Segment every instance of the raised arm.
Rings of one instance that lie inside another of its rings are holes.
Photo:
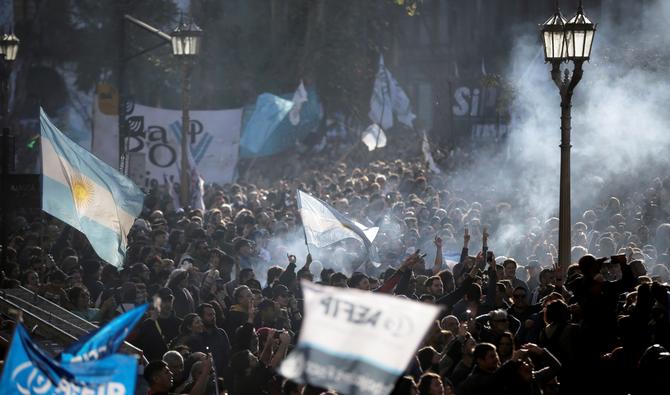
[[[443,244],[442,239],[437,235],[436,234],[434,241],[434,242],[436,249],[436,254],[433,269],[433,275],[436,275],[441,271],[443,263],[443,254],[442,250]]]

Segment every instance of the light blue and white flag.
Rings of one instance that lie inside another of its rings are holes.
[[[379,227],[367,227],[355,221],[348,218],[332,207],[319,199],[312,196],[298,189],[297,200],[305,235],[306,242],[320,248],[322,248],[346,239],[354,239],[358,240],[365,245],[370,260],[374,265],[379,265],[375,247],[372,244],[378,232]]]
[[[14,332],[10,348],[5,361],[0,382],[0,395],[23,395],[38,394],[42,395],[63,394],[128,395],[134,394],[136,382],[137,357],[117,354],[96,361],[77,363],[60,363],[52,359],[33,343],[23,325],[18,324]]]
[[[411,105],[408,97],[402,88],[385,65],[382,54],[380,56],[378,70],[374,84],[373,93],[371,97],[369,117],[375,123],[379,125],[382,129],[387,130],[393,125],[393,114],[395,114],[399,122],[405,124],[408,128],[413,128],[413,120],[417,117],[411,110]]]
[[[255,109],[251,117],[245,125],[240,143],[241,147],[253,154],[261,152],[270,137],[293,107],[293,102],[268,93],[264,93],[258,96]]]
[[[61,361],[66,362],[77,362],[97,360],[113,354],[117,352],[130,332],[143,317],[149,305],[145,304],[128,311],[117,317],[108,323],[68,347],[61,355]]]
[[[125,256],[128,232],[142,209],[144,194],[132,181],[69,139],[57,129],[49,119],[43,109],[40,109],[40,117],[43,179],[42,206],[43,210],[85,234],[90,243],[100,258],[117,267],[121,267]]]
[[[369,118],[376,124],[383,129],[387,129],[393,126],[393,114],[389,75],[390,74],[384,65],[383,56],[380,56],[379,65],[374,84],[372,95],[370,101],[370,105]]]
[[[303,104],[308,101],[307,92],[301,79],[300,83],[293,96],[293,106],[289,114],[289,119],[292,125],[297,126],[300,122],[300,114]]]
[[[333,389],[349,395],[387,395],[393,390],[396,381],[405,371],[428,330],[440,311],[439,307],[387,295],[356,290],[321,286],[303,280],[301,287],[304,297],[304,317],[297,345],[280,366],[279,373],[288,379],[321,387]]]
[[[298,194],[297,199],[302,221],[305,231],[307,242],[314,245],[319,248],[322,248],[348,238],[358,239],[366,243],[373,243],[379,228],[377,227],[367,227],[353,220],[347,218],[338,211],[326,203],[302,191],[298,190]]]

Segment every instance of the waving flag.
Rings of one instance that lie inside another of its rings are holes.
[[[95,360],[101,359],[118,351],[127,336],[134,327],[142,318],[149,305],[144,304],[129,311],[117,317],[108,323],[77,342],[69,346],[61,355],[62,362],[77,362]]]
[[[40,117],[43,179],[42,206],[43,210],[82,232],[87,238],[99,257],[117,267],[122,267],[127,243],[127,235],[137,216],[141,213],[144,195],[140,189],[129,179],[72,141],[60,132],[48,118],[44,111],[40,108]]]
[[[376,253],[376,249],[372,244],[376,236],[379,229],[378,227],[367,227],[357,222],[347,218],[335,209],[324,202],[302,191],[298,190],[298,205],[305,233],[306,242],[320,248],[322,248],[345,239],[354,239],[358,240],[364,244],[368,252],[368,257],[373,264],[378,265],[378,259]]]
[[[367,147],[368,151],[372,151],[378,148],[386,147],[387,140],[386,136],[383,130],[378,125],[373,123],[363,132],[361,140]]]
[[[405,92],[384,64],[383,56],[380,55],[379,66],[370,103],[371,108],[369,114],[370,119],[375,123],[381,126],[382,129],[387,130],[393,125],[393,114],[394,112],[399,122],[404,124],[410,128],[413,128],[413,121],[416,117],[412,111],[409,99]]]
[[[97,395],[126,394],[134,394],[136,382],[137,357],[117,354],[95,361],[70,364],[57,362],[45,354],[38,346],[33,343],[24,327],[19,323],[15,330],[0,379],[0,395],[20,395],[38,394],[42,395],[63,394],[93,394]]]
[[[297,345],[280,366],[280,373],[288,379],[331,389],[350,395],[385,395],[390,393],[398,377],[402,375],[440,310],[437,306],[406,300],[392,296],[356,290],[321,286],[303,281],[301,287],[304,297],[304,317]]]
[[[293,97],[293,106],[289,114],[289,119],[292,125],[297,126],[300,122],[300,113],[303,104],[308,100],[307,96],[307,92],[305,88],[302,79],[299,86],[296,90]]]
[[[387,129],[393,126],[392,101],[390,93],[389,74],[384,64],[383,56],[380,56],[379,67],[376,76],[372,95],[370,101],[370,105],[369,118],[383,129]]]
[[[428,164],[429,168],[433,173],[440,174],[441,171],[435,162],[431,152],[430,146],[425,129],[422,132],[422,154],[423,152],[425,162]]]
[[[257,97],[255,109],[251,117],[246,124],[240,142],[240,146],[252,154],[256,154],[262,151],[266,143],[289,112],[293,106],[293,102],[268,93],[264,93]]]

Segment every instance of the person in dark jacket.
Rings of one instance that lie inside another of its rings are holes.
[[[230,345],[229,338],[225,330],[216,326],[216,316],[214,307],[210,304],[204,303],[198,306],[197,312],[202,320],[204,328],[203,335],[203,340],[205,345],[209,350],[213,358],[218,376],[223,376],[225,368],[228,366],[230,358]]]
[[[181,269],[175,269],[171,274],[166,285],[167,288],[171,289],[174,296],[174,304],[173,306],[176,317],[182,319],[188,314],[195,312],[195,304],[194,299],[190,292],[187,288],[189,275],[188,271]]]

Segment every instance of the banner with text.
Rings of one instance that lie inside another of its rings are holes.
[[[164,183],[164,176],[178,183],[181,163],[181,111],[155,108],[135,104],[127,116],[127,130],[126,149],[131,153],[139,153],[144,155],[144,177],[134,180],[140,187],[148,187],[154,180],[160,184]],[[206,182],[226,183],[234,181],[236,174],[236,167],[238,159],[242,114],[242,108],[237,109],[202,111],[190,111],[190,130],[188,142],[194,161],[201,176]],[[117,115],[110,115],[100,110],[100,100],[95,112],[94,123],[93,153],[114,167],[118,167],[118,127],[116,123]]]
[[[305,313],[297,346],[280,366],[280,374],[289,379],[331,389],[351,395],[386,395],[390,393],[398,377],[403,374],[424,337],[440,310],[437,306],[410,301],[393,296],[355,290],[321,286],[302,281]]]

